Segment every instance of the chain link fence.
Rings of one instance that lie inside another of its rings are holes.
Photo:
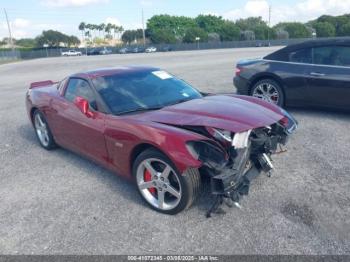
[[[224,42],[214,42],[200,43],[202,42],[194,43],[188,43],[166,44],[150,44],[147,46],[153,46],[157,48],[157,51],[173,51],[198,50],[228,48],[256,47],[267,46],[283,46],[296,43],[302,42],[311,39],[309,38],[305,38],[301,39],[291,39],[269,40],[236,41]],[[42,49],[18,50],[0,51],[0,63],[14,60],[23,59],[31,59],[49,57],[54,57],[61,56],[61,52],[69,50],[69,48],[40,48]],[[139,45],[127,45],[129,46],[110,47],[106,46],[114,53],[118,53],[119,50],[124,47],[133,48]],[[70,48],[77,51],[81,51],[83,55],[88,53],[89,50],[94,48],[90,47],[91,48]]]

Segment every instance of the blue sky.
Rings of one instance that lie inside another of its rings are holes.
[[[42,30],[53,29],[59,30],[66,33],[81,36],[77,29],[78,25],[82,20],[88,23],[95,23],[110,22],[123,25],[124,28],[129,29],[137,28],[141,26],[141,9],[144,9],[145,20],[153,15],[165,13],[175,15],[182,15],[194,17],[199,14],[211,14],[220,15],[227,19],[233,20],[250,16],[262,16],[266,21],[268,18],[268,6],[271,5],[272,9],[271,25],[281,21],[306,21],[317,17],[322,14],[340,15],[346,12],[350,12],[350,0],[298,0],[294,1],[288,0],[195,0],[128,0],[126,1],[108,0],[9,0],[0,0],[0,39],[8,36],[4,14],[2,8],[6,8],[10,20],[14,37],[18,38],[25,37],[33,37],[39,34]]]

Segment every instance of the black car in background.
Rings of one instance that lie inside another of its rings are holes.
[[[313,106],[343,109],[350,109],[350,38],[340,39],[314,40],[288,46],[272,53],[261,59],[242,60],[237,63],[234,84],[239,94],[250,95],[283,106],[288,105]]]
[[[96,48],[92,48],[94,49],[89,49],[87,52],[88,57],[90,55],[99,55],[100,54],[100,50]]]
[[[111,54],[112,52],[112,50],[105,47],[101,48],[94,48],[90,49],[87,51],[87,55],[104,55]]]
[[[143,47],[135,47],[132,49],[132,53],[141,53],[145,52],[145,48]]]
[[[165,52],[169,52],[173,50],[171,46],[163,46],[160,50],[160,51]]]
[[[132,49],[128,47],[122,47],[124,48],[120,48],[118,51],[119,54],[125,54],[133,52],[132,51]]]

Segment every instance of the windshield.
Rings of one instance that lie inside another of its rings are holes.
[[[201,97],[200,93],[188,84],[164,71],[139,71],[137,72],[133,72],[126,75],[113,75],[103,76],[92,79],[93,84],[113,114],[118,114],[127,113],[135,111],[157,109],[170,105]]]

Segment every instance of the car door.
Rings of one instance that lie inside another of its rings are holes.
[[[307,92],[306,93],[307,88],[306,73],[311,69],[312,63],[311,49],[307,48],[298,49],[292,50],[286,53],[282,58],[285,62],[274,64],[272,70],[282,79],[285,86],[285,93],[289,104],[306,104],[309,102],[310,98]]]
[[[331,45],[327,46],[313,47],[313,65],[311,69],[308,73],[308,77],[307,82],[309,95],[312,97],[312,104],[321,106],[339,108],[350,109],[350,46],[344,46]]]
[[[106,149],[104,135],[106,114],[98,111],[96,100],[96,94],[91,87],[88,81],[82,78],[72,77],[68,81],[60,99],[54,101],[53,107],[56,113],[55,118],[55,123],[56,137],[58,137],[59,143],[66,147],[92,158],[98,162],[105,163],[108,159],[108,154]],[[82,97],[89,101],[90,107],[94,113],[94,117],[88,117],[82,113],[74,103],[75,97]]]

